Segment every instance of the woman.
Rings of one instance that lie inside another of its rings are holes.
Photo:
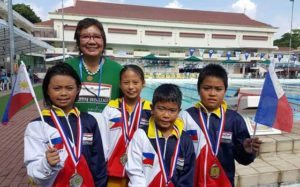
[[[109,101],[110,99],[114,99],[119,97],[119,73],[122,67],[121,65],[103,56],[106,45],[106,38],[103,26],[98,20],[90,18],[86,18],[80,21],[79,20],[75,33],[74,38],[78,47],[80,56],[67,61],[76,71],[80,77],[82,82],[82,89],[79,96],[79,99],[76,105],[80,111],[89,112],[102,112],[103,109]]]
[[[102,24],[98,20],[90,18],[86,18],[78,22],[74,37],[79,51],[79,56],[66,62],[72,66],[80,77],[82,85],[78,100],[75,104],[78,109],[83,112],[88,112],[93,115],[99,124],[104,120],[101,114],[102,111],[111,99],[115,99],[119,97],[119,76],[122,66],[119,64],[103,56],[106,45],[106,36]],[[104,131],[100,132],[103,144],[103,145],[107,145],[107,135]],[[103,149],[105,157],[107,161],[107,150]]]

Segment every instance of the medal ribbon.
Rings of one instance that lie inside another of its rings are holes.
[[[73,140],[74,147],[72,147],[70,141],[66,135],[66,130],[61,124],[61,122],[54,111],[51,109],[50,111],[51,117],[59,133],[62,138],[67,151],[70,156],[75,167],[75,169],[79,161],[81,155],[82,137],[82,126],[80,116],[78,116],[77,123],[77,145],[76,147],[75,140]],[[69,125],[71,135],[73,135],[73,133],[71,128]],[[65,117],[67,121],[68,123],[68,120],[65,115],[64,117]],[[77,110],[76,109],[76,114],[78,114]]]
[[[214,156],[217,156],[220,144],[220,142],[223,130],[224,130],[225,122],[225,116],[224,111],[222,107],[220,107],[221,114],[221,118],[219,127],[218,136],[215,145],[213,145],[213,140],[212,142],[213,137],[209,134],[209,124],[205,124],[210,120],[207,119],[205,123],[204,119],[202,111],[201,113],[201,108],[199,108],[199,113],[200,125],[203,130],[207,141],[212,151]]]
[[[121,108],[123,123],[123,132],[125,140],[126,148],[129,142],[132,138],[135,131],[138,127],[140,123],[141,116],[142,110],[142,103],[140,98],[139,98],[137,103],[136,104],[129,121],[128,116],[126,110],[126,104],[124,98],[122,99]]]
[[[102,56],[99,61],[100,71],[99,80],[98,82],[99,86],[98,84],[98,89],[97,102],[99,102],[100,96],[101,87],[102,77],[102,72],[103,68],[102,68],[104,63],[102,59]],[[79,65],[80,77],[81,81],[83,80],[82,69],[83,61],[83,57],[81,56]]]
[[[169,174],[168,178],[166,174],[166,169],[163,161],[163,157],[161,151],[159,142],[158,133],[156,128],[155,126],[155,130],[156,134],[155,133],[157,149],[160,166],[160,167],[162,170],[163,176],[165,181],[165,185],[168,186],[174,173],[176,166],[177,159],[179,150],[180,142],[180,134],[178,128],[175,126],[173,126],[174,129],[176,133],[178,138],[177,140],[175,149],[172,156],[170,168]],[[164,151],[166,151],[165,149]]]

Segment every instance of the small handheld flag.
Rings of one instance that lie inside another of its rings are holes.
[[[8,123],[11,118],[20,110],[26,105],[33,100],[34,100],[43,124],[43,129],[45,134],[47,134],[45,130],[45,122],[40,108],[34,91],[25,65],[23,62],[21,62],[15,82],[12,89],[11,95],[6,107],[3,117],[2,122],[4,125]],[[47,135],[49,145],[52,146],[52,142],[49,136]]]
[[[19,68],[18,71],[18,75],[17,73],[16,79],[12,88],[11,96],[10,97],[3,115],[2,122],[4,125],[8,123],[9,120],[21,109],[26,105],[33,100],[34,94],[34,92],[27,72],[26,69],[25,65],[22,63]]]
[[[274,128],[288,132],[291,132],[293,124],[293,114],[292,109],[289,104],[275,72],[275,66],[273,62],[272,62],[269,67],[262,90],[258,107],[255,117],[254,122],[262,124]]]

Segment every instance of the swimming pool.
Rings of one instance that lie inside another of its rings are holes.
[[[180,87],[183,94],[182,109],[186,109],[192,106],[199,100],[199,96],[197,90],[197,79],[184,79],[180,80],[172,79],[147,79],[145,88],[143,90],[141,95],[142,97],[151,101],[154,89],[158,86],[163,83],[172,83],[177,85]],[[280,80],[280,81],[288,99],[294,111],[294,121],[300,121],[300,80]],[[229,86],[226,95],[225,100],[233,96],[240,87],[262,87],[263,84],[263,80],[245,79],[234,79],[229,81]]]

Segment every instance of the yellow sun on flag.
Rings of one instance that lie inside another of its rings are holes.
[[[29,85],[28,85],[27,81],[24,80],[20,82],[19,85],[21,90],[25,90],[28,89]]]

